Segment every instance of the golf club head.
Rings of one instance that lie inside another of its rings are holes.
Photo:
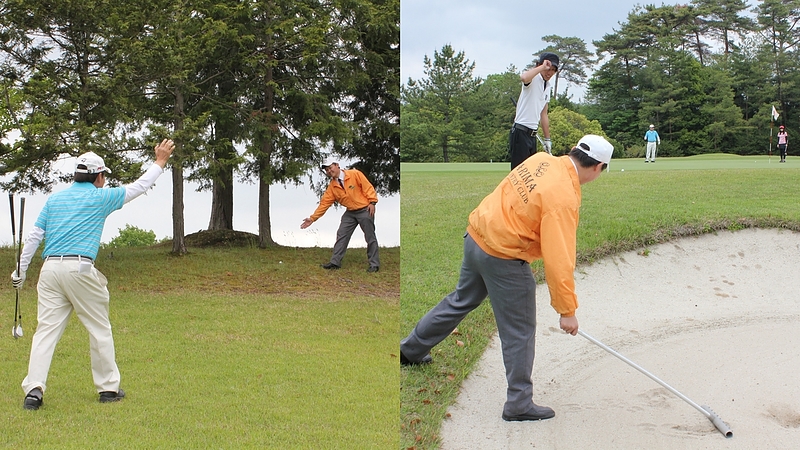
[[[12,330],[12,334],[15,339],[17,339],[23,336],[23,330],[21,324],[20,325],[16,325]]]

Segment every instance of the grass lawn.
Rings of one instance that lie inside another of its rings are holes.
[[[640,249],[683,236],[751,227],[778,227],[800,231],[800,202],[797,198],[797,185],[800,180],[800,159],[789,156],[786,163],[778,163],[780,157],[723,155],[715,154],[680,158],[658,158],[655,164],[644,163],[644,159],[612,160],[608,171],[595,181],[582,187],[582,203],[578,233],[578,263],[582,264],[619,252]],[[462,258],[463,238],[469,214],[509,171],[508,163],[402,164],[401,208],[402,226],[400,339],[406,336],[421,317],[455,287]],[[439,430],[448,406],[454,402],[461,384],[483,353],[495,329],[494,317],[487,301],[462,322],[455,333],[432,350],[434,362],[429,367],[401,368],[400,421],[401,437],[400,448],[429,449],[440,448]],[[542,281],[543,273],[541,262],[531,264],[538,281]]]
[[[119,448],[166,449],[180,448],[381,449],[395,447],[398,437],[395,422],[399,405],[396,334],[399,315],[399,248],[381,248],[381,272],[367,274],[365,249],[349,249],[341,270],[328,272],[318,266],[330,258],[330,248],[190,248],[188,256],[169,256],[170,245],[100,251],[96,267],[109,278],[112,324],[125,398],[121,403],[99,404],[90,371],[88,334],[74,315],[56,350],[41,410],[23,411],[20,384],[26,373],[36,314],[35,285],[41,263],[37,256],[21,294],[24,337],[15,341],[11,335],[14,294],[9,282],[0,284],[0,295],[6,298],[1,316],[6,336],[0,340],[0,408],[4,411],[1,424],[0,445],[5,448]],[[2,248],[0,258],[12,272],[14,250]]]

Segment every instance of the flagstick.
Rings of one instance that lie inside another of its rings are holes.
[[[767,163],[771,164],[771,158],[772,134],[774,125],[774,121],[771,121],[770,133],[769,146],[769,162]]]
[[[779,115],[774,106],[772,104],[771,121],[770,131],[769,148],[768,150],[769,154],[769,162],[771,165],[771,158],[772,140],[772,136],[773,132],[774,122],[779,116]]]

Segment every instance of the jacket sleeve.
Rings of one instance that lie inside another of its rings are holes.
[[[370,203],[378,203],[378,198],[374,187],[362,172],[357,171],[359,179],[359,183],[361,186],[363,195],[365,196]]]
[[[311,221],[315,221],[324,215],[327,210],[332,206],[335,201],[332,185],[330,183],[328,187],[321,198],[320,202],[318,206],[314,212],[310,217]]]
[[[576,235],[578,216],[576,211],[565,208],[547,212],[542,218],[540,227],[541,233],[541,248],[545,271],[545,276],[551,298],[551,305],[559,315],[567,317],[574,316],[578,303],[575,291],[574,272],[576,264]]]

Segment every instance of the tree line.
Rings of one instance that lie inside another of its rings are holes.
[[[790,135],[800,132],[800,29],[800,0],[761,0],[750,10],[744,0],[693,0],[687,5],[636,5],[623,23],[595,42],[591,53],[582,39],[552,35],[541,39],[550,45],[536,53],[551,51],[561,56],[561,68],[552,81],[554,91],[549,110],[554,153],[564,154],[585,133],[599,133],[608,137],[615,146],[615,157],[643,157],[645,132],[649,124],[655,124],[662,140],[660,156],[682,156],[719,152],[747,155],[768,153],[772,126],[785,125]],[[401,160],[406,161],[507,161],[507,136],[515,114],[513,102],[520,92],[519,70],[512,65],[503,73],[482,78],[473,76],[474,65],[464,53],[446,45],[431,58],[424,56],[424,77],[418,80],[410,79],[401,87]],[[582,102],[573,102],[568,90],[570,85],[586,86],[586,95]],[[771,112],[773,105],[780,115],[774,124]]]
[[[0,148],[0,175],[11,176],[1,187],[14,192],[48,192],[58,181],[71,181],[71,174],[53,174],[53,166],[63,156],[95,151],[114,169],[112,183],[130,182],[140,174],[142,164],[152,157],[153,144],[168,136],[177,143],[171,162],[173,195],[173,252],[184,253],[183,187],[186,178],[213,192],[209,230],[233,229],[233,185],[237,178],[259,185],[259,245],[272,246],[268,189],[275,183],[300,183],[318,168],[324,154],[334,152],[365,172],[382,195],[399,192],[399,0],[78,0],[67,2],[36,0],[4,0],[0,6],[0,78],[3,109],[0,113],[0,138],[17,132],[17,140]]]

